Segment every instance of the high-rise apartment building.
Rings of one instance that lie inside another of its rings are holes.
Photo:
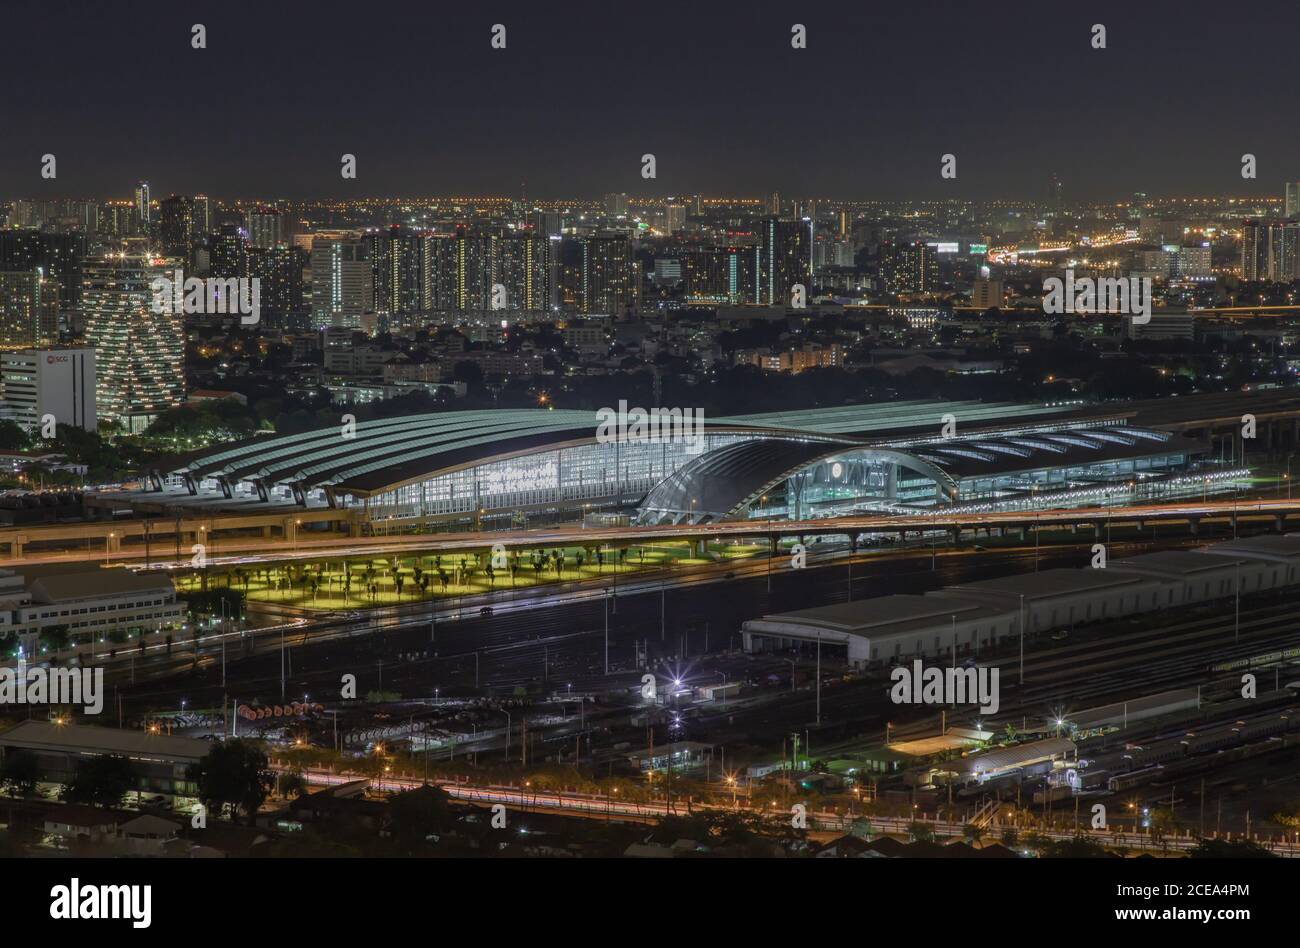
[[[192,260],[194,251],[193,209],[189,198],[177,195],[173,195],[160,202],[159,244],[164,255],[181,259],[187,264]]]
[[[595,235],[583,239],[581,246],[582,253],[580,307],[584,315],[598,314],[620,316],[638,305],[640,288],[639,267],[633,255],[630,240],[624,235]]]
[[[312,243],[311,256],[311,304],[313,320],[317,326],[355,327],[360,325],[361,315],[375,311],[374,274],[367,253],[367,242],[359,237],[325,237],[317,236]]]
[[[149,183],[141,181],[135,191],[135,199],[136,219],[139,225],[139,233],[148,235],[152,219],[150,188]]]
[[[1285,186],[1284,215],[1287,219],[1300,217],[1300,182],[1287,182]]]
[[[87,235],[80,233],[53,234],[30,230],[2,230],[0,234],[0,271],[29,271],[38,270],[45,276],[54,279],[59,284],[60,306],[75,307],[80,299],[83,260],[87,252]]]
[[[1242,247],[1241,266],[1243,279],[1253,281],[1291,282],[1299,275],[1297,256],[1300,223],[1293,221],[1250,219],[1242,223]]]
[[[151,284],[156,277],[172,278],[174,262],[122,254],[110,256],[85,266],[81,307],[85,317],[85,338],[95,350],[97,412],[101,417],[119,422],[130,433],[145,429],[159,413],[182,403],[185,397],[184,350],[185,337],[182,313],[154,312]]]
[[[881,274],[885,283],[886,292],[896,295],[905,294],[930,294],[938,290],[939,270],[936,249],[923,241],[882,247]]]
[[[766,305],[790,305],[794,285],[802,285],[805,290],[805,299],[812,295],[812,267],[813,223],[810,219],[784,220],[773,217],[761,222],[758,233],[758,292],[756,302]]]
[[[278,210],[266,207],[257,207],[246,214],[246,229],[250,247],[264,249],[273,248],[285,242],[283,216]]]
[[[26,348],[36,346],[51,345],[57,341],[59,329],[58,322],[60,294],[58,283],[50,277],[44,276],[38,268],[24,271],[0,271],[0,349]]]

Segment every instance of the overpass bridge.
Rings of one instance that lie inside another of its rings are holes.
[[[1100,539],[1108,528],[1127,526],[1142,529],[1151,524],[1184,525],[1194,536],[1206,525],[1262,524],[1279,533],[1300,521],[1300,499],[1271,499],[1187,501],[1162,504],[1128,504],[1040,510],[963,510],[867,515],[794,521],[752,519],[703,524],[673,524],[590,527],[575,525],[512,531],[486,531],[359,537],[344,535],[310,537],[296,533],[307,513],[292,517],[285,536],[278,538],[251,536],[222,538],[205,551],[209,562],[217,562],[217,557],[248,562],[305,560],[371,555],[405,555],[416,551],[487,552],[499,545],[507,550],[565,546],[624,546],[687,541],[697,550],[710,541],[745,541],[768,544],[773,551],[781,540],[844,536],[855,550],[867,534],[895,535],[901,540],[936,532],[946,533],[954,545],[983,536],[1014,536],[1023,540],[1044,530],[1085,531]],[[104,545],[88,557],[84,550],[45,556],[25,553],[18,535],[30,537],[37,530],[0,530],[0,547],[8,543],[8,556],[0,555],[0,565],[15,566],[44,560],[105,558],[106,562],[139,562],[147,551],[143,543],[122,547],[122,539],[151,537],[148,563],[171,562],[179,565],[190,558],[189,541],[203,543],[214,529],[249,526],[249,517],[228,521],[218,518],[179,520],[185,541],[157,532],[179,528],[174,521],[155,522],[135,521],[66,525],[50,528],[65,537],[100,540]],[[266,516],[265,529],[283,524],[283,519]],[[338,511],[319,511],[320,516],[338,519]]]

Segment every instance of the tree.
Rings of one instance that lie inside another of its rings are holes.
[[[0,766],[0,781],[13,796],[28,796],[35,792],[37,782],[39,778],[39,761],[36,755],[28,750],[6,754]]]
[[[418,848],[431,836],[445,832],[452,820],[449,795],[439,787],[426,785],[415,789],[398,794],[391,799],[389,806],[390,828],[394,841],[408,851]]]
[[[127,792],[136,785],[135,768],[127,757],[118,755],[99,755],[78,762],[72,781],[64,788],[63,797],[66,802],[107,807],[119,806]]]
[[[283,775],[279,780],[280,792],[284,798],[298,798],[307,790],[307,784],[303,774],[296,772],[292,772]]]
[[[198,786],[198,797],[205,805],[214,804],[223,810],[228,804],[237,812],[242,809],[252,824],[258,810],[274,786],[274,776],[268,768],[268,758],[259,745],[244,739],[231,739],[215,745],[203,759],[187,768],[187,778]]]
[[[1241,839],[1231,841],[1219,839],[1208,839],[1204,838],[1199,840],[1196,846],[1188,851],[1191,858],[1280,858],[1254,841]]]
[[[51,651],[56,652],[66,649],[70,642],[69,628],[65,625],[51,625],[41,630],[39,639],[42,645]]]
[[[964,838],[974,844],[980,844],[983,836],[983,829],[973,824],[966,824],[963,828],[963,834]]]
[[[1109,855],[1103,846],[1091,839],[1080,835],[1068,840],[1054,841],[1049,843],[1041,850],[1040,855],[1045,858],[1104,858]]]

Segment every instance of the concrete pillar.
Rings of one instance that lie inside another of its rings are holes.
[[[1195,536],[1199,535],[1199,517],[1189,517],[1189,527],[1191,535]]]

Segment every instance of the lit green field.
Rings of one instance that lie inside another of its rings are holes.
[[[688,542],[631,546],[615,565],[615,553],[610,551],[599,564],[591,548],[546,549],[537,569],[531,551],[519,555],[513,578],[507,568],[489,571],[490,555],[463,553],[415,555],[371,559],[361,558],[315,560],[267,567],[213,568],[208,575],[208,589],[234,588],[246,593],[249,600],[328,610],[385,606],[418,601],[434,601],[511,589],[526,589],[573,581],[633,577],[640,573],[667,567],[705,566],[757,557],[765,550],[761,544],[708,544],[708,557],[691,557]],[[181,592],[201,589],[201,576],[193,574],[177,579]],[[563,555],[559,562],[552,554]]]

